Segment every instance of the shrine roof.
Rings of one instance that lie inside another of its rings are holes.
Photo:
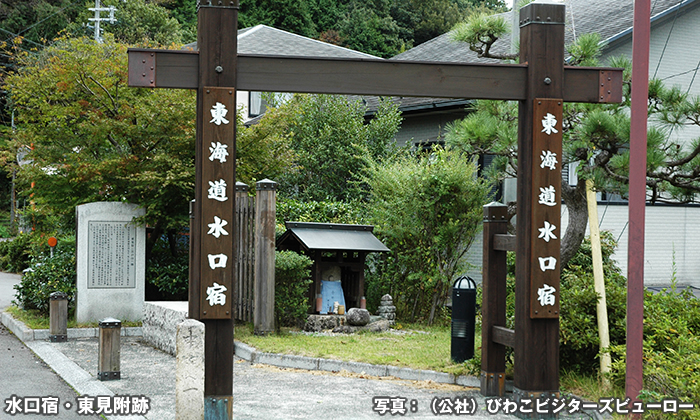
[[[367,225],[334,224],[324,223],[291,222],[284,223],[288,229],[278,241],[278,244],[282,244],[290,240],[297,240],[305,249],[312,250],[337,250],[375,252],[386,252],[391,251],[373,235],[373,226]]]
[[[238,30],[238,54],[274,55],[310,57],[337,58],[362,58],[379,59],[379,57],[335,45],[264,25],[259,25]],[[197,42],[185,46],[184,48],[197,50]]]

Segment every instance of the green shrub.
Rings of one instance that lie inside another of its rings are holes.
[[[75,309],[76,277],[75,242],[75,237],[68,240],[64,240],[57,246],[53,257],[39,255],[31,259],[29,269],[23,275],[19,284],[15,285],[16,297],[13,303],[25,309],[34,309],[39,311],[41,315],[48,316],[49,312],[49,300],[50,294],[57,291],[66,293],[68,297],[68,304],[69,314],[73,313]]]
[[[188,242],[184,240],[177,241],[176,244],[175,256],[166,240],[159,240],[153,248],[146,264],[145,280],[148,286],[147,295],[152,288],[157,289],[157,300],[188,300],[189,280],[189,261]]]
[[[593,271],[592,254],[590,239],[586,238],[576,254],[562,271],[561,278],[560,357],[561,369],[594,376],[599,370],[599,350],[600,343],[597,320],[597,309],[598,295],[595,291]],[[615,249],[616,244],[610,232],[601,232],[601,244],[606,292],[606,301],[611,345],[622,344],[626,338],[626,279],[615,262],[611,257]]]
[[[695,403],[696,410],[689,411],[682,410],[673,418],[688,419],[700,419],[700,343],[700,302],[689,290],[679,291],[672,287],[657,293],[645,292],[644,301],[644,325],[643,366],[644,386],[639,398],[647,402],[657,402],[667,399],[678,399],[685,403]],[[625,382],[626,366],[626,349],[623,344],[612,349],[613,363],[611,378],[616,386],[623,387]],[[657,419],[664,418],[663,412],[647,412],[645,418]]]
[[[308,292],[311,283],[310,270],[312,263],[311,259],[306,256],[290,251],[277,251],[275,263],[275,310],[277,321],[277,329],[281,326],[302,326],[309,309]]]
[[[349,224],[362,223],[362,216],[359,205],[353,203],[338,201],[302,201],[290,199],[279,198],[277,202],[276,215],[278,224],[284,224],[285,221],[310,222],[329,223],[345,223]]]
[[[11,237],[11,233],[9,228],[7,226],[3,225],[0,224],[0,238],[7,238]]]
[[[11,240],[0,242],[0,270],[10,272],[18,273],[29,267],[31,258],[34,253],[37,240],[34,235],[22,233]]]
[[[599,341],[597,319],[597,304],[598,296],[595,291],[592,267],[592,255],[590,239],[586,238],[576,254],[562,271],[561,276],[560,353],[560,366],[562,370],[596,376],[599,369]],[[615,261],[611,259],[616,244],[610,232],[601,232],[601,243],[606,289],[606,295],[611,345],[623,344],[625,340],[626,294],[626,281]],[[515,298],[515,254],[509,251],[507,261],[508,273],[506,281],[507,296],[506,301],[506,328],[514,328]],[[512,362],[512,348],[507,348],[507,361]]]

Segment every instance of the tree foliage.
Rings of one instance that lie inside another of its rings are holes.
[[[326,41],[385,58],[391,57],[407,49],[447,32],[456,24],[475,10],[504,11],[505,7],[501,0],[439,0],[428,2],[417,0],[303,0],[293,1],[241,0],[241,27],[253,26],[257,24],[264,24],[302,35]]]
[[[18,180],[25,194],[30,194],[38,216],[51,213],[63,215],[68,227],[76,205],[93,201],[129,201],[145,207],[147,211],[146,221],[160,232],[187,224],[188,201],[192,198],[194,174],[194,95],[190,91],[140,89],[127,87],[127,62],[126,46],[107,38],[102,45],[85,38],[60,40],[37,54],[20,53],[16,59],[21,68],[5,81],[17,113],[18,128],[13,137],[10,152],[26,146],[32,149],[27,157],[34,163],[22,167],[18,174]]]
[[[356,184],[368,161],[380,158],[391,152],[390,145],[399,126],[400,116],[396,106],[389,102],[383,102],[375,116],[369,123],[365,123],[365,105],[359,100],[354,101],[340,95],[294,95],[290,100],[276,108],[268,109],[260,124],[251,127],[250,137],[264,139],[288,139],[294,154],[294,166],[279,177],[280,195],[307,201],[348,200],[360,198],[363,193]]]
[[[488,200],[491,185],[476,176],[476,166],[468,156],[456,150],[438,150],[432,154],[415,156],[405,153],[394,160],[378,161],[368,168],[366,180],[370,188],[370,202],[368,209],[371,219],[376,226],[375,233],[391,251],[379,264],[378,275],[374,281],[383,289],[381,293],[391,293],[402,318],[414,320],[420,318],[432,323],[436,316],[437,308],[442,307],[450,291],[451,282],[458,273],[465,269],[463,257],[471,245],[480,226],[483,206]]]
[[[14,154],[21,148],[32,148],[27,157],[33,163],[22,167],[18,174],[19,189],[34,202],[34,216],[39,224],[50,214],[62,215],[64,226],[72,226],[75,205],[93,201],[128,201],[143,206],[147,212],[145,221],[155,229],[152,240],[156,240],[162,233],[180,229],[188,224],[188,202],[194,197],[195,117],[195,96],[193,91],[165,89],[158,90],[127,87],[127,47],[108,36],[103,44],[99,44],[88,38],[61,39],[38,53],[19,52],[16,58],[19,70],[7,78],[5,87],[10,93],[16,113],[17,129],[12,136],[6,155],[8,164],[15,161]],[[292,154],[287,136],[260,136],[267,126],[263,123],[255,130],[245,130],[237,117],[239,135],[237,160],[239,172],[247,183],[265,177],[277,177],[291,165]]]
[[[260,180],[266,178],[276,180],[281,178],[285,174],[293,170],[295,156],[291,146],[291,137],[280,129],[280,125],[284,126],[292,109],[286,107],[276,112],[267,113],[257,124],[246,128],[242,123],[240,111],[237,118],[238,122],[236,152],[236,177],[238,181],[251,185]]]
[[[516,55],[505,55],[492,53],[490,49],[497,39],[509,32],[509,27],[505,20],[502,16],[493,16],[487,12],[481,12],[470,15],[466,20],[455,25],[450,34],[453,39],[460,42],[468,43],[472,51],[476,52],[479,57],[487,58],[508,59],[515,59]]]
[[[629,132],[630,64],[627,59],[613,59],[612,66],[624,68],[623,104],[565,104],[563,125],[564,153],[562,164],[577,163],[577,185],[562,184],[562,196],[569,212],[569,225],[562,241],[562,265],[566,264],[575,254],[584,237],[588,217],[586,208],[585,181],[593,178],[596,190],[627,196],[629,180]],[[700,99],[691,97],[676,87],[668,89],[660,80],[652,80],[650,84],[649,103],[649,117],[652,122],[648,131],[647,195],[650,202],[681,203],[698,202],[700,190],[700,138],[684,141],[676,134],[685,128],[700,125]],[[515,104],[506,104],[489,101],[477,101],[472,114],[448,127],[447,142],[470,155],[490,154],[498,156],[492,170],[500,172],[502,176],[517,176],[517,116]],[[600,38],[596,33],[581,36],[568,49],[573,64],[596,67],[601,50]]]
[[[69,0],[3,0],[0,4],[0,37],[9,43],[14,38],[20,36],[30,43],[42,44],[46,41],[53,39],[75,19],[82,7],[82,3]]]
[[[239,28],[243,28],[263,24],[305,36],[314,38],[317,32],[316,25],[312,19],[310,4],[309,0],[240,0]]]
[[[100,26],[102,33],[111,33],[118,42],[135,45],[150,46],[180,44],[183,40],[183,30],[178,20],[170,15],[170,11],[160,5],[144,0],[130,0],[126,2],[119,0],[101,0],[102,7],[114,6],[117,10],[115,13],[116,23],[102,22]],[[67,27],[68,31],[78,36],[85,35],[94,36],[93,24],[88,25],[88,18],[94,17],[94,13],[84,7],[76,20]],[[107,18],[107,13],[103,11],[102,17]]]

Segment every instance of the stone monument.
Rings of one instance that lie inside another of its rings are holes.
[[[381,299],[377,312],[379,316],[389,321],[392,326],[395,324],[396,314],[396,308],[393,304],[393,298],[389,294],[385,294]]]
[[[96,202],[77,206],[76,210],[77,240],[76,256],[77,264],[77,281],[76,318],[77,322],[92,322],[111,317],[123,320],[136,321],[141,320],[145,295],[145,226],[134,224],[133,219],[145,215],[145,210],[132,204],[117,202]]]

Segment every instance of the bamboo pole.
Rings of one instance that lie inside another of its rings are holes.
[[[602,254],[598,219],[596,193],[593,190],[593,180],[586,180],[586,187],[589,219],[590,237],[592,252],[593,267],[595,290],[599,297],[597,304],[597,318],[600,342],[600,369],[604,386],[609,388],[609,380],[606,375],[611,371],[611,357],[608,351],[610,344],[605,285],[602,258]]]

